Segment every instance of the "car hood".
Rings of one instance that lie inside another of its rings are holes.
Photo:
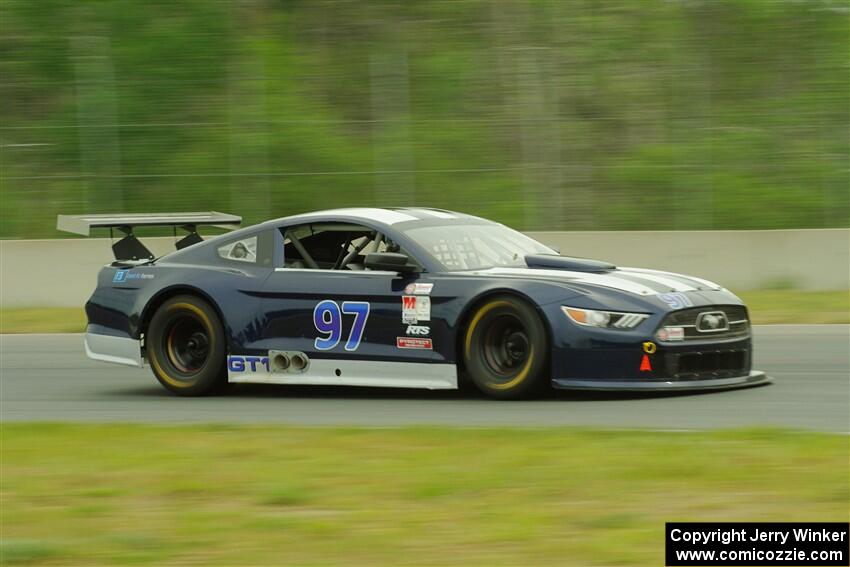
[[[487,269],[464,273],[474,275],[542,280],[565,284],[582,284],[612,289],[640,296],[647,296],[674,292],[715,291],[725,289],[717,284],[700,278],[668,272],[638,268],[617,267],[603,272],[591,272],[560,269],[518,267],[494,267]]]

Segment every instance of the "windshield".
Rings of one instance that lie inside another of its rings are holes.
[[[484,269],[497,266],[525,266],[524,256],[530,254],[556,254],[557,252],[526,236],[502,225],[493,224],[479,225],[446,225],[409,229],[406,233],[409,237],[421,246],[438,262],[447,270],[467,270]]]

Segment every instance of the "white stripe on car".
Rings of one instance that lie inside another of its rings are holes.
[[[628,268],[624,267],[620,270],[642,274],[648,274],[667,277],[671,276],[685,281],[689,280],[709,289],[715,290],[719,290],[723,289],[722,286],[710,281],[692,276],[641,268]]]
[[[659,292],[655,289],[627,279],[617,277],[615,273],[607,274],[598,274],[565,270],[555,270],[520,268],[493,267],[489,269],[465,272],[456,272],[452,275],[461,275],[518,277],[543,278],[568,282],[585,283],[632,293],[639,295],[653,295]]]

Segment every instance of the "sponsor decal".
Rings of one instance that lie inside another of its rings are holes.
[[[428,326],[412,325],[408,325],[406,330],[406,334],[411,335],[430,335],[430,329]]]
[[[657,336],[659,340],[666,341],[683,341],[685,338],[685,331],[683,327],[664,327],[658,331]]]
[[[114,275],[113,279],[113,283],[120,283],[131,280],[154,279],[155,275],[147,273],[134,272],[129,269],[118,269]]]
[[[416,306],[416,316],[419,321],[430,321],[431,307],[431,301],[429,297],[417,297]]]
[[[264,371],[266,372],[270,371],[268,356],[241,356],[231,355],[227,357],[228,370],[235,373]]]
[[[416,315],[416,297],[406,295],[402,297],[402,322],[406,324],[414,324],[418,322]]]
[[[405,295],[429,295],[433,289],[434,283],[410,283],[405,288]]]
[[[432,339],[428,338],[412,337],[397,337],[397,348],[404,349],[413,349],[432,350],[433,346],[432,343]]]
[[[668,305],[673,309],[680,309],[693,306],[692,302],[683,292],[674,292],[670,293],[665,293],[657,294],[657,298]]]
[[[404,295],[402,298],[402,322],[406,324],[415,324],[421,321],[430,321],[431,307],[431,302],[430,297],[426,296]]]

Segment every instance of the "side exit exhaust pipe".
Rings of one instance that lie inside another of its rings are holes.
[[[272,373],[303,373],[309,368],[310,362],[309,358],[305,353],[298,351],[282,351],[270,350],[268,356],[270,369]]]
[[[309,361],[306,355],[302,353],[295,353],[291,358],[291,363],[290,367],[292,372],[301,372],[305,371],[309,363]]]
[[[269,357],[272,372],[288,372],[291,366],[291,358],[286,352],[277,352]]]

